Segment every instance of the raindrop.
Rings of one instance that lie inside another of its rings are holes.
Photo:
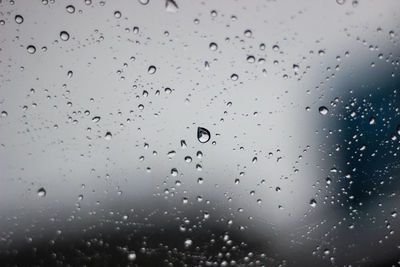
[[[92,122],[96,123],[100,121],[101,117],[100,119],[100,116],[96,116],[92,118]]]
[[[178,175],[178,170],[176,168],[172,168],[174,169],[171,169],[171,174],[174,178],[175,177]]]
[[[253,56],[248,56],[247,58],[247,62],[250,63],[254,63],[255,61],[255,57]]]
[[[148,73],[150,74],[154,74],[156,71],[156,67],[152,65],[148,68]]]
[[[138,0],[140,4],[145,5],[147,5],[149,2],[149,0]]]
[[[68,32],[64,31],[62,31],[61,30],[60,35],[61,40],[66,41],[68,41],[70,37]]]
[[[209,44],[209,49],[212,51],[216,51],[218,49],[218,45],[215,43],[213,42]]]
[[[68,78],[72,78],[73,74],[73,72],[72,71],[68,71],[67,76]]]
[[[311,199],[309,204],[310,204],[311,207],[315,208],[317,203],[315,199]]]
[[[2,117],[7,117],[8,115],[9,114],[5,111],[2,111],[1,114]]]
[[[131,252],[128,256],[128,260],[133,261],[136,259],[136,253],[135,252]]]
[[[320,114],[323,115],[327,115],[329,111],[325,106],[320,106],[322,107],[318,107],[320,108],[318,109]]]
[[[207,128],[198,127],[197,130],[197,137],[199,141],[199,142],[204,143],[208,142],[210,139],[210,134],[209,130],[205,129]]]
[[[174,0],[166,0],[166,2],[165,7],[167,12],[171,12],[174,13],[178,11],[178,6]]]
[[[375,124],[376,121],[374,117],[371,117],[369,123],[371,125]]]
[[[252,37],[252,31],[250,30],[246,30],[244,33],[245,37],[249,37],[248,38]]]
[[[337,4],[342,5],[345,3],[345,0],[336,0]]]
[[[45,197],[46,195],[46,190],[42,187],[38,189],[37,194],[39,197]]]
[[[184,242],[184,246],[187,248],[189,248],[192,244],[193,243],[191,239],[186,239]]]
[[[114,13],[114,17],[119,19],[120,17],[121,19],[121,12],[119,11],[115,11]]]
[[[232,74],[231,76],[231,80],[236,81],[238,80],[238,75],[236,74]]]
[[[27,48],[27,52],[30,54],[34,54],[36,51],[36,50],[35,46],[31,45],[30,44]]]
[[[66,8],[67,12],[71,14],[75,12],[75,7],[72,5],[68,5]]]
[[[111,140],[112,136],[111,132],[107,132],[105,135],[105,139],[107,140]]]
[[[15,17],[15,21],[18,25],[19,24],[23,23],[24,20],[22,16],[20,15],[16,15]]]

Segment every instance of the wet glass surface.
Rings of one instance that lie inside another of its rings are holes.
[[[61,1],[48,0],[34,1],[0,0],[0,265],[5,266],[364,266],[387,266],[399,264],[400,246],[399,224],[400,158],[400,78],[400,1],[335,0],[321,1],[185,1],[181,0]]]

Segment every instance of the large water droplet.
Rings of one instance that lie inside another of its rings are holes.
[[[199,141],[199,142],[204,143],[208,142],[210,139],[210,134],[209,130],[206,130],[208,129],[202,127],[198,127],[197,130],[197,137]]]
[[[27,47],[27,51],[29,54],[33,54],[37,51],[36,50],[35,46],[31,45],[30,45],[28,46]]]
[[[61,31],[60,34],[60,36],[61,40],[66,41],[68,41],[70,37],[69,33],[65,31]]]
[[[319,113],[322,115],[327,115],[329,111],[328,108],[324,107],[326,106],[322,106],[320,107],[319,108]]]
[[[19,24],[23,23],[24,20],[22,16],[20,15],[16,15],[15,17],[15,21],[18,25]]]

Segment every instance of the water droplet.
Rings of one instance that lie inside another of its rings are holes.
[[[249,38],[252,37],[252,31],[248,29],[249,30],[245,30],[244,34],[246,38],[247,37]]]
[[[192,158],[190,156],[186,156],[185,158],[185,162],[189,163],[192,162]]]
[[[318,107],[320,108],[318,109],[320,114],[323,115],[327,115],[329,111],[325,106],[320,106],[322,107]]]
[[[171,174],[174,178],[175,177],[178,175],[178,170],[176,168],[172,168],[174,169],[171,169]]]
[[[236,81],[238,80],[238,75],[236,74],[232,74],[231,76],[231,80]]]
[[[371,125],[375,124],[376,121],[374,117],[371,117],[369,123]]]
[[[46,195],[46,190],[42,187],[38,189],[37,194],[39,197],[45,197]]]
[[[199,184],[203,184],[204,181],[203,178],[202,179],[201,177],[197,179],[197,183]]]
[[[114,17],[118,19],[121,18],[121,12],[119,11],[115,11],[114,13]]]
[[[342,5],[345,3],[345,0],[336,0],[337,4]]]
[[[212,51],[216,51],[218,49],[218,45],[215,43],[213,42],[209,44],[209,49]]]
[[[7,117],[8,115],[9,114],[5,111],[2,111],[1,114],[2,117]]]
[[[92,122],[96,123],[100,121],[101,117],[100,116],[96,116],[92,118]]]
[[[66,41],[68,41],[70,37],[68,32],[64,31],[62,31],[61,30],[60,35],[61,40]]]
[[[147,5],[149,2],[149,0],[138,0],[140,4],[145,5]]]
[[[18,25],[19,24],[23,23],[24,20],[22,16],[20,15],[16,15],[15,17],[15,21]]]
[[[68,5],[66,8],[67,12],[71,14],[75,12],[75,7],[72,5]]]
[[[174,13],[178,11],[178,6],[174,0],[166,0],[166,2],[165,7],[167,12],[171,12]]]
[[[394,210],[391,214],[391,215],[393,218],[397,217],[397,212],[395,211]]]
[[[311,207],[315,208],[317,203],[315,199],[311,199],[309,204],[310,204]]]
[[[197,130],[197,137],[199,141],[199,142],[204,143],[208,142],[210,139],[210,133],[206,128],[198,127]]]
[[[73,72],[72,71],[68,71],[67,76],[68,78],[72,78],[73,74]]]
[[[247,58],[247,62],[250,63],[254,63],[255,61],[255,57],[253,56],[248,56]]]
[[[111,132],[107,132],[105,135],[105,139],[107,140],[111,140],[112,138],[112,133]]]
[[[185,248],[189,248],[192,244],[193,243],[191,239],[186,239],[184,242],[184,244]]]
[[[274,50],[272,51],[279,51],[280,47],[277,45],[273,45],[272,49]]]
[[[134,252],[132,252],[128,254],[128,260],[133,261],[136,259],[136,253]]]
[[[36,51],[36,50],[35,46],[31,45],[30,44],[27,48],[27,52],[30,54],[34,54]]]
[[[156,71],[156,67],[152,65],[148,68],[148,73],[150,74],[154,74]]]

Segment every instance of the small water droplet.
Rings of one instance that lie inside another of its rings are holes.
[[[176,168],[172,168],[174,169],[171,169],[171,174],[174,178],[175,177],[178,175],[178,170]]]
[[[28,46],[27,47],[27,51],[29,54],[33,54],[37,51],[36,50],[35,46],[31,45],[30,45]]]
[[[218,49],[218,45],[215,43],[213,42],[209,44],[209,49],[212,51],[216,51]]]
[[[310,204],[311,207],[315,208],[317,203],[315,199],[311,199],[309,204]]]
[[[100,121],[101,117],[100,116],[96,116],[92,118],[92,122],[96,123]]]
[[[149,0],[138,0],[140,4],[145,5],[147,5],[149,2]]]
[[[132,252],[128,254],[128,260],[133,261],[136,259],[136,253],[134,252]]]
[[[244,33],[245,37],[249,38],[252,37],[252,31],[248,29],[247,31],[246,29]]]
[[[46,195],[46,190],[42,187],[38,189],[37,194],[39,197],[45,197]]]
[[[24,20],[22,16],[20,15],[16,15],[15,18],[15,22],[18,24],[22,24]]]
[[[375,124],[376,121],[374,117],[371,117],[369,123],[371,125]]]
[[[337,4],[342,5],[345,3],[345,0],[336,0]]]
[[[253,56],[248,56],[247,58],[247,62],[250,63],[254,63],[255,61],[255,57]]]
[[[8,115],[9,114],[5,111],[2,111],[1,114],[2,117],[7,117]]]
[[[237,81],[239,77],[238,76],[237,74],[232,74],[231,76],[231,80],[236,81]]]
[[[121,14],[122,15],[120,11],[115,11],[114,13],[114,17],[118,19],[121,18]]]
[[[156,67],[152,65],[150,67],[149,65],[148,72],[150,74],[154,74],[156,71]]]
[[[111,140],[112,138],[112,133],[111,132],[107,132],[105,135],[105,139],[107,140]]]
[[[72,78],[73,74],[73,72],[72,71],[68,71],[67,76],[68,78]]]
[[[60,39],[64,41],[68,41],[70,37],[69,33],[65,31],[61,31],[60,34]]]
[[[326,106],[320,106],[322,107],[318,107],[320,108],[318,109],[320,114],[323,115],[327,115],[329,111],[328,108],[324,107]]]
[[[198,127],[197,130],[197,137],[199,141],[199,142],[204,143],[208,142],[210,139],[210,134],[209,130],[206,130],[208,129],[202,127]]]
[[[191,239],[186,239],[184,242],[184,244],[185,248],[189,248],[192,244],[193,243]]]
[[[174,0],[166,0],[166,2],[165,7],[167,12],[171,12],[174,13],[178,11],[178,6]]]
[[[67,12],[71,14],[75,12],[75,7],[72,5],[68,5],[66,8]]]

